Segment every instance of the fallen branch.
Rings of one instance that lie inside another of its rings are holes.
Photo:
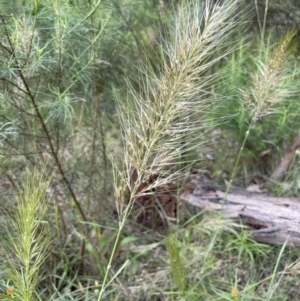
[[[224,217],[236,219],[241,219],[243,224],[249,226],[252,230],[252,235],[255,240],[261,242],[278,245],[282,245],[287,241],[288,245],[300,246],[300,198],[294,198],[276,197],[261,193],[262,194],[239,190],[232,190],[228,195],[224,203],[225,190],[211,183],[203,183],[203,178],[197,174],[190,177],[195,188],[187,192],[183,192],[180,197],[182,201],[201,208],[207,208],[223,212]]]

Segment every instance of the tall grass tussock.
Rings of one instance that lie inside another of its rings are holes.
[[[124,149],[123,153],[124,165],[120,168],[114,163],[116,205],[118,209],[119,223],[118,234],[108,267],[107,274],[122,230],[136,198],[146,194],[163,184],[182,178],[186,170],[182,169],[177,170],[178,165],[189,163],[183,155],[187,150],[191,151],[199,148],[204,142],[200,134],[195,136],[195,132],[201,133],[201,129],[207,129],[204,119],[207,111],[212,105],[212,99],[208,89],[217,76],[207,72],[211,67],[232,52],[235,48],[234,43],[230,43],[228,38],[238,26],[238,18],[234,16],[238,6],[239,1],[230,1],[213,3],[209,1],[195,1],[178,5],[172,25],[172,30],[169,38],[161,48],[162,69],[159,74],[151,72],[151,68],[144,65],[141,70],[145,78],[141,88],[143,93],[140,93],[128,84],[129,88],[128,95],[125,105],[120,105],[118,109],[118,115],[120,119],[121,133]],[[140,185],[147,182],[149,178],[153,173],[160,176],[144,190],[137,192]],[[104,282],[98,301],[100,301],[105,288],[107,275],[105,275]],[[130,187],[130,195],[129,200],[124,200],[125,192]],[[133,172],[138,174],[133,184],[132,179]],[[216,49],[220,50],[221,55],[216,55]],[[124,103],[123,99],[118,102]]]

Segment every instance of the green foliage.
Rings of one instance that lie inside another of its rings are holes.
[[[260,257],[267,256],[267,255],[269,248],[267,245],[257,243],[257,242],[252,239],[250,231],[244,229],[239,233],[234,233],[234,237],[229,237],[228,240],[228,245],[226,246],[226,250],[233,250],[237,252],[238,254],[238,261],[243,262],[248,262],[250,266],[251,265],[255,263],[255,259]]]

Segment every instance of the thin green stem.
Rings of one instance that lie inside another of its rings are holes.
[[[112,265],[113,260],[115,256],[119,242],[121,233],[123,229],[125,222],[129,214],[131,207],[132,202],[133,204],[133,200],[131,199],[124,212],[123,217],[119,223],[119,228],[115,239],[114,244],[105,273],[102,285],[97,301],[101,301],[106,288],[109,284],[110,283],[106,284],[108,279],[109,272]]]
[[[116,253],[120,238],[121,233],[123,229],[125,222],[127,219],[130,213],[132,206],[133,202],[134,202],[137,190],[140,185],[142,178],[142,173],[139,173],[136,181],[134,186],[131,191],[131,195],[127,205],[123,213],[120,212],[119,214],[121,217],[119,223],[119,228],[115,239],[114,244],[105,273],[102,285],[97,301],[101,301],[103,294],[105,291],[108,284],[106,284],[107,282],[109,272],[114,258]]]
[[[240,159],[242,153],[247,140],[251,129],[255,121],[255,116],[252,116],[250,124],[247,130],[239,152],[231,175],[229,183],[227,187],[224,199],[222,205],[222,212],[227,199],[227,197],[228,195],[232,185],[232,182],[236,174],[237,169]]]
[[[114,258],[115,252],[116,254],[117,247],[119,243],[120,236],[124,225],[124,222],[123,225],[119,227],[117,234],[112,251],[109,260],[105,273],[102,285],[97,301],[101,301],[103,294],[105,291],[107,286],[106,285],[106,281],[107,283],[108,276],[110,269],[111,266]]]
[[[99,47],[95,44],[99,37],[99,34],[96,34],[96,29],[94,14],[90,14],[90,18],[92,26],[91,32],[91,36],[93,43],[91,47],[93,55],[92,63],[93,69],[92,77],[93,97],[93,104],[94,114],[93,119],[95,124],[94,129],[92,147],[91,163],[89,179],[89,186],[87,194],[87,211],[89,212],[90,208],[92,188],[93,184],[93,177],[96,172],[96,167],[97,145],[98,132],[100,132],[100,138],[102,149],[101,148],[104,167],[103,185],[102,194],[105,199],[107,192],[107,182],[108,174],[107,176],[108,169],[106,143],[105,137],[105,133],[103,121],[103,113],[100,107],[101,102],[99,85],[97,81],[97,61],[95,56],[99,51]],[[89,2],[90,6],[92,4],[90,0]]]
[[[266,0],[265,10],[264,15],[263,26],[261,34],[261,39],[263,44],[264,42],[264,38],[266,26],[267,15],[268,9],[268,2],[270,1]]]

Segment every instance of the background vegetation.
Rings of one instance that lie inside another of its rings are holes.
[[[299,3],[295,1],[242,0],[238,1],[104,0],[9,0],[1,2],[0,13],[0,71],[0,115],[2,236],[0,252],[7,259],[2,262],[0,281],[2,299],[21,300],[296,300],[299,295],[298,250],[294,248],[268,246],[253,241],[248,229],[208,212],[190,213],[180,207],[178,196],[190,172],[205,174],[224,186],[228,184],[246,188],[252,184],[262,185],[269,178],[284,152],[298,132],[300,110],[298,82],[299,78]],[[273,188],[273,193],[299,196],[298,160],[296,156],[285,180]],[[172,212],[162,204],[161,188],[172,193]]]

